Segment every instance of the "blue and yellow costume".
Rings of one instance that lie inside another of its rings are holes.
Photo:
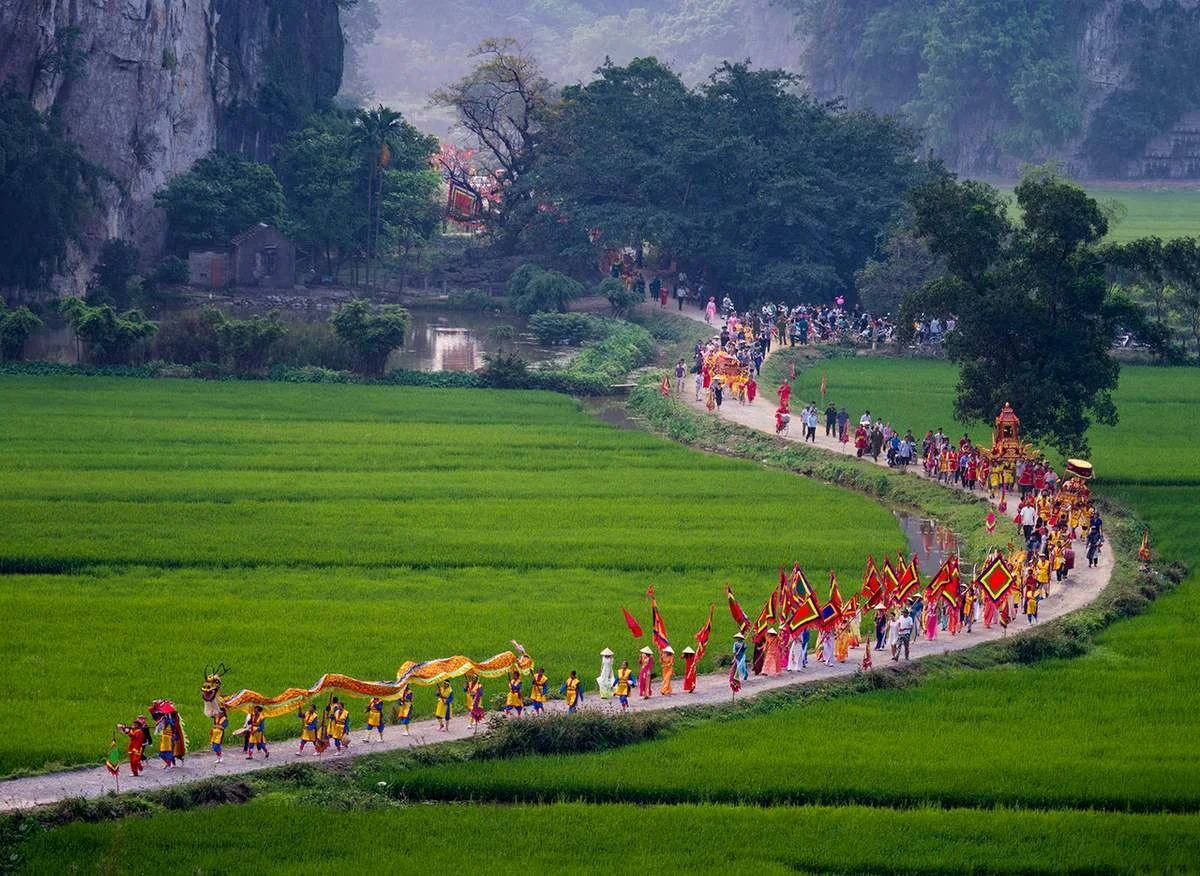
[[[307,743],[312,742],[316,746],[320,724],[320,719],[315,705],[310,705],[306,713],[302,707],[297,713],[302,722],[302,729],[298,751],[303,751]]]
[[[632,686],[632,672],[629,667],[624,665],[618,670],[615,688],[615,693],[622,707],[628,706],[628,698],[631,692]]]
[[[569,677],[564,686],[565,697],[568,708],[568,713],[574,713],[578,705],[582,700],[580,681],[577,677]]]
[[[226,712],[222,711],[213,719],[213,725],[210,731],[210,741],[212,750],[220,759],[222,752],[223,741],[228,724],[228,718]]]
[[[344,737],[346,746],[349,747],[349,726],[350,718],[349,711],[339,701],[332,705],[329,717],[329,735],[338,751],[342,748]]]
[[[443,681],[441,685],[437,688],[437,703],[435,709],[435,715],[439,721],[440,729],[447,727],[452,716],[453,691],[449,681]]]
[[[505,710],[507,712],[515,711],[519,715],[522,713],[524,705],[522,694],[522,682],[519,673],[514,673],[509,682],[509,692],[506,699]]]
[[[261,714],[261,708],[251,714],[249,726],[247,759],[252,758],[252,751],[256,749],[264,752],[265,756],[270,757],[265,741],[265,719]]]
[[[369,742],[371,731],[376,730],[381,740],[383,736],[383,701],[376,697],[370,700],[366,709],[367,717],[367,733],[366,738]]]
[[[547,691],[548,683],[548,679],[543,669],[539,668],[535,673],[531,682],[530,703],[535,712],[541,713],[544,705],[548,698]]]
[[[410,688],[406,686],[399,698],[397,710],[399,723],[405,728],[405,733],[407,734],[407,728],[411,720],[413,708],[413,694]]]

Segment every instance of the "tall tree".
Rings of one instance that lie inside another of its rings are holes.
[[[1118,416],[1110,394],[1116,387],[1120,368],[1109,352],[1115,327],[1137,315],[1129,301],[1109,294],[1103,257],[1095,245],[1107,232],[1107,222],[1098,204],[1080,188],[1036,168],[1025,176],[1014,192],[1023,217],[1019,227],[1008,220],[1004,201],[987,185],[944,178],[919,186],[912,194],[916,230],[926,239],[932,252],[946,258],[950,276],[930,282],[906,302],[905,309],[957,314],[960,322],[946,340],[948,355],[960,365],[955,414],[964,422],[989,420],[1008,401],[1020,412],[1024,433],[1065,453],[1084,453],[1088,446],[1086,430],[1093,421],[1114,425]]]
[[[485,39],[471,54],[479,62],[465,77],[432,93],[433,104],[453,110],[459,127],[471,136],[488,157],[497,183],[504,190],[502,210],[492,215],[494,220],[504,223],[507,216],[520,211],[522,201],[527,201],[527,189],[517,196],[510,190],[531,170],[537,155],[539,139],[552,102],[552,87],[533,55],[513,39]],[[442,169],[456,184],[481,197],[470,176],[451,166]]]
[[[372,261],[376,254],[382,216],[383,186],[387,177],[384,171],[395,164],[411,170],[422,162],[426,165],[437,148],[437,139],[422,134],[404,120],[400,111],[381,105],[371,109],[358,110],[353,135],[353,140],[364,160],[367,181],[366,198],[367,232],[365,246],[366,282],[369,286]]]

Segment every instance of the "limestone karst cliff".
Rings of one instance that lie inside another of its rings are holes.
[[[115,236],[129,237],[152,259],[161,249],[164,231],[162,213],[154,208],[153,195],[166,181],[216,146],[264,161],[287,126],[335,96],[341,81],[343,45],[337,0],[0,0],[0,81],[13,81],[40,109],[60,112],[69,136],[109,175],[101,206],[64,273],[64,283],[79,282],[100,240]]]

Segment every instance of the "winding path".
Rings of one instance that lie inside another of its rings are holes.
[[[311,752],[300,758],[294,755],[298,742],[294,739],[272,743],[272,758],[245,760],[234,737],[224,762],[218,766],[208,749],[188,756],[183,766],[165,772],[154,759],[139,778],[130,777],[127,764],[121,764],[120,788],[122,792],[155,790],[217,776],[246,774],[292,762],[318,760]],[[98,766],[1,781],[0,786],[0,812],[51,804],[69,798],[96,798],[115,790],[115,781],[103,766]],[[1053,586],[1052,595],[1040,605],[1040,621],[1051,620],[1090,603],[1110,580],[1113,564],[1111,552],[1105,551],[1097,568],[1076,568],[1065,583]],[[399,727],[387,727],[383,742],[364,743],[361,725],[354,730],[351,756],[423,746],[471,736],[464,717],[456,717],[449,732],[439,732],[433,719],[413,723],[410,736],[402,735]],[[845,663],[827,666],[812,659],[804,670],[775,676],[752,676],[742,687],[739,697],[751,697],[773,690],[849,676],[861,670],[862,650],[854,650]],[[657,694],[648,700],[634,700],[632,710],[642,711],[728,703],[731,697],[726,672],[700,676],[695,693],[678,692],[666,698]],[[956,651],[1001,638],[1002,632],[998,625],[987,631],[979,624],[973,632],[950,637],[943,632],[932,642],[919,635],[912,645],[913,659]],[[719,417],[768,433],[774,434],[773,405],[768,398],[753,405],[725,404]],[[582,707],[615,713],[615,700],[602,700],[594,691],[594,681]],[[816,446],[829,452],[847,453],[841,444],[818,435]],[[703,412],[703,404],[694,401],[694,389],[687,385],[679,398]],[[874,670],[885,670],[892,664],[885,654],[873,654]],[[559,700],[547,704],[548,713],[565,711],[565,704]],[[205,737],[207,727],[190,727],[193,741]],[[1016,636],[1026,629],[1023,621],[1014,621],[1010,630]],[[339,759],[328,752],[319,759],[326,762]],[[786,440],[800,441],[799,429]],[[488,720],[506,720],[495,713],[491,713]],[[677,691],[682,689],[682,676],[676,677]],[[714,651],[726,645],[717,641]],[[537,720],[527,716],[517,720]]]

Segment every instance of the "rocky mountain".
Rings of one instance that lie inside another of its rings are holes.
[[[821,97],[844,96],[849,104],[900,114],[923,130],[927,144],[959,172],[982,176],[1015,176],[1021,162],[1057,159],[1072,174],[1085,177],[1200,179],[1200,131],[1195,118],[1200,102],[1200,0],[781,0],[794,10],[804,41],[802,66],[812,88]]]
[[[153,193],[216,146],[260,160],[269,158],[272,145],[293,123],[336,96],[341,82],[343,44],[337,0],[0,0],[0,81],[12,81],[27,93],[37,108],[60,113],[69,137],[79,143],[86,157],[107,172],[102,207],[87,231],[84,248],[75,250],[63,283],[78,282],[101,240],[118,236],[133,240],[150,259],[162,250],[164,217],[153,205]]]

